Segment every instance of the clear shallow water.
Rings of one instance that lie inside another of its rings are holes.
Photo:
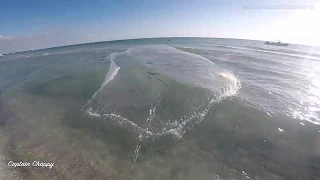
[[[231,39],[181,38],[160,38],[107,42],[55,48],[9,55],[0,58],[0,89],[2,93],[0,106],[1,144],[3,159],[3,173],[9,177],[14,172],[23,179],[41,179],[45,177],[67,179],[124,179],[128,178],[135,150],[140,142],[139,153],[131,175],[131,179],[319,179],[319,161],[320,85],[320,50],[316,47],[293,45],[287,47],[265,46],[263,42]],[[25,149],[32,151],[32,158],[56,162],[53,170],[47,171],[32,169],[13,169],[6,167],[6,162],[11,159],[26,161]]]

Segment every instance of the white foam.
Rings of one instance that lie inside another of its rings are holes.
[[[92,108],[88,108],[90,109],[86,112],[91,116],[96,117],[101,117],[101,115],[95,112],[92,112]]]
[[[185,132],[185,125],[192,121],[193,121],[197,124],[201,123],[204,119],[209,111],[213,104],[217,103],[226,98],[235,95],[241,87],[241,85],[236,78],[233,78],[234,76],[230,74],[226,75],[226,77],[228,77],[235,82],[232,84],[237,86],[231,86],[228,88],[224,89],[224,91],[221,91],[219,96],[216,98],[211,100],[207,107],[202,111],[198,113],[196,113],[190,117],[184,120],[184,121],[177,125],[176,123],[176,122],[170,124],[174,126],[176,125],[178,126],[176,128],[172,128],[163,132],[163,134],[165,134],[170,133],[174,135],[178,138],[181,138]],[[193,127],[193,126],[188,127],[188,129],[194,128]]]
[[[109,70],[105,78],[105,80],[102,84],[100,88],[94,93],[92,97],[88,102],[89,104],[93,98],[94,99],[99,92],[111,81],[112,81],[117,74],[120,69],[120,67],[119,67],[114,63],[113,59],[120,54],[122,53],[113,53],[111,54],[106,58],[109,59],[111,63],[109,69]]]
[[[241,83],[240,82],[232,73],[228,72],[223,72],[219,74],[219,75],[225,78],[229,81],[229,84],[225,87],[219,91],[219,94],[217,98],[216,99],[212,99],[214,100],[212,101],[219,102],[227,97],[233,96],[237,94],[241,87]]]
[[[268,112],[265,113],[271,117],[273,116]]]
[[[118,123],[120,124],[118,125],[127,126],[129,128],[134,129],[140,132],[142,132],[145,130],[133,122],[128,119],[121,116],[122,115],[113,114],[115,113],[111,113],[109,114],[102,114],[103,117],[107,117],[112,120],[114,120]],[[146,131],[147,134],[152,135],[154,134],[149,131]]]

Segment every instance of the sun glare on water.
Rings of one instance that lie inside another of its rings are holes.
[[[284,42],[311,45],[320,47],[320,38],[319,34],[320,30],[320,25],[318,22],[320,18],[320,4],[315,3],[309,4],[305,8],[289,9],[278,9],[276,10],[283,14],[283,16],[278,18],[277,20],[267,24],[261,28],[261,32],[264,34],[259,34],[267,39],[276,40],[280,40]]]

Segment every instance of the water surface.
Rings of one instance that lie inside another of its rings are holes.
[[[6,179],[18,178],[23,179],[127,179],[133,164],[131,179],[276,179],[320,179],[319,130],[320,117],[320,48],[292,44],[287,47],[267,46],[260,41],[229,39],[187,38],[158,38],[105,42],[62,47],[13,54],[0,57],[0,118],[1,178]],[[11,160],[19,162],[38,160],[56,163],[52,170],[35,168],[11,168],[6,165]]]

